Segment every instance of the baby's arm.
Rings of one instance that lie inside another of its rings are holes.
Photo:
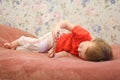
[[[61,52],[56,53],[54,57],[57,58],[64,57],[68,57],[73,56],[71,54],[65,51],[61,51]]]
[[[54,42],[53,47],[48,51],[48,55],[51,59],[52,58],[55,56],[56,46],[56,42]]]
[[[55,25],[55,27],[52,32],[54,40],[55,39],[57,39],[62,36],[63,32],[62,34],[61,29],[63,29],[67,30],[71,32],[75,26],[75,25],[67,21],[63,21],[63,20],[59,22]]]

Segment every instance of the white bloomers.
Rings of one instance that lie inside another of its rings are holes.
[[[37,39],[38,38],[34,38],[23,36],[22,36],[18,39],[18,43],[21,45],[17,47],[16,50],[21,50],[35,52],[46,52],[52,47],[54,42],[53,39],[52,32],[50,32],[44,35],[44,36]]]

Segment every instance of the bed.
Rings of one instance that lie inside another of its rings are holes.
[[[47,54],[48,53],[36,53],[24,51],[19,51],[7,49],[3,48],[3,43],[12,41],[18,38],[23,35],[32,37],[36,37],[35,36],[22,30],[4,25],[0,25],[0,80],[120,80],[120,45],[111,45],[113,52],[114,57],[113,60],[110,61],[98,62],[85,61],[81,59],[77,58],[73,56],[69,57],[55,58],[49,58]]]

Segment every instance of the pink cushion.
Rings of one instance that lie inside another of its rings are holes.
[[[114,55],[114,59],[110,61],[100,62],[94,62],[86,61],[79,59],[75,57],[71,57],[55,58],[48,58],[47,54],[37,53],[28,52],[22,51],[11,50],[0,47],[0,80],[120,80],[120,45],[112,45],[113,55]],[[2,35],[2,39],[3,38],[1,42],[11,41],[17,38],[22,35],[32,36],[28,33],[23,32],[21,34],[17,28],[18,33],[16,33],[16,30],[13,32],[9,32],[5,33],[5,34],[0,32],[0,35]],[[3,30],[3,25],[2,27],[3,31],[6,31],[7,26]],[[10,31],[11,30],[10,28],[12,27],[9,27]],[[6,35],[7,37],[3,36]]]
[[[36,37],[34,36],[33,35],[22,30],[18,29],[14,27],[10,27],[5,25],[0,25],[0,46],[2,46],[4,42],[10,42],[18,38],[23,35],[27,36]]]

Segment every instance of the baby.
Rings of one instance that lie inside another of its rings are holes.
[[[58,57],[69,56],[73,55],[82,59],[90,61],[102,61],[111,60],[113,56],[112,53],[111,47],[102,39],[99,38],[93,39],[88,31],[81,27],[82,26],[72,24],[72,23],[65,21],[61,21],[59,22],[58,22],[53,32],[50,32],[46,34],[42,37],[38,38],[34,38],[22,36],[18,39],[10,43],[6,43],[5,42],[4,47],[10,49],[23,50],[35,52],[43,52],[43,53],[47,52],[49,53],[49,57]],[[71,32],[68,33],[65,33],[61,32],[61,29],[65,29]]]

